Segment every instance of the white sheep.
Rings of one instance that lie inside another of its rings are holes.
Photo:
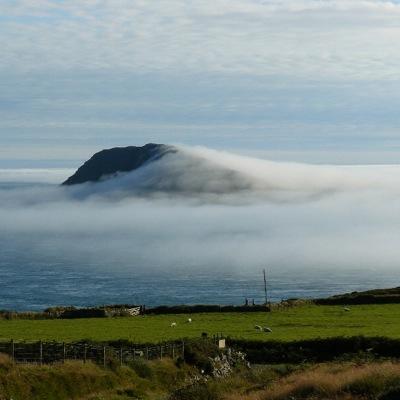
[[[187,323],[192,323],[192,319],[190,318],[188,318],[187,321]]]
[[[170,326],[172,327],[176,327],[177,325],[177,323],[176,322],[172,322]]]
[[[262,327],[259,325],[255,325],[255,327],[253,327],[257,330],[258,330],[262,331]]]
[[[343,307],[343,310],[347,312],[351,310],[350,309],[349,307]]]
[[[268,327],[264,327],[263,330],[265,332],[272,332],[272,329]]]

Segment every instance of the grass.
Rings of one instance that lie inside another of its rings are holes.
[[[314,364],[272,366],[266,365],[256,365],[249,369],[245,368],[236,369],[231,375],[221,379],[213,379],[173,392],[170,400],[398,400],[400,396],[400,363],[389,361],[359,362],[334,362]]]
[[[116,372],[109,370],[104,370],[93,364],[89,363],[85,364],[77,362],[68,362],[64,364],[49,366],[25,365],[16,365],[4,355],[0,355],[0,399],[7,399],[21,400],[26,399],[34,399],[50,400],[56,398],[60,400],[74,399],[78,399],[85,395],[95,392],[109,391],[129,382],[135,376],[134,372],[126,369]]]
[[[168,398],[168,394],[176,388],[183,385],[186,379],[193,373],[190,367],[186,366],[178,368],[172,360],[163,360],[144,362],[140,365],[118,366],[111,368],[104,369],[89,362],[85,364],[77,361],[69,361],[64,364],[58,364],[43,366],[14,364],[6,355],[0,355],[0,399],[29,400],[108,400],[147,399],[151,400]],[[151,372],[149,376],[141,376],[136,372],[145,366]]]
[[[322,399],[349,400],[398,399],[400,395],[400,364],[391,362],[374,363],[360,365],[353,363],[334,363],[318,364],[306,369],[298,371],[287,376],[270,381],[263,389],[250,391],[242,384],[243,389],[239,388],[231,393],[224,396],[224,400],[272,400],[305,399],[316,400]]]
[[[121,367],[117,366],[105,369],[93,364],[74,361],[48,366],[14,364],[6,355],[0,355],[0,399],[31,400],[124,400],[132,399],[153,400],[323,400],[391,400],[400,399],[400,363],[389,361],[375,362],[336,362],[315,364],[268,366],[254,366],[249,369],[242,366],[235,369],[231,375],[217,379],[197,379],[199,372],[193,366],[185,365],[177,366],[172,360],[142,361],[138,364]],[[144,365],[147,372],[143,374]]]
[[[193,321],[190,325],[186,322],[189,315],[161,315],[138,317],[64,320],[0,320],[0,340],[24,340],[28,341],[39,340],[76,341],[83,339],[102,341],[124,339],[139,343],[152,342],[152,343],[186,337],[199,337],[202,332],[207,332],[211,335],[220,332],[231,337],[256,340],[277,340],[288,341],[321,337],[348,336],[360,335],[369,336],[386,336],[392,338],[400,338],[400,304],[385,304],[383,305],[366,305],[352,306],[350,312],[345,312],[342,306],[326,306],[306,305],[279,310],[269,313],[207,313],[190,315]],[[255,325],[268,326],[272,328],[272,333],[260,332],[254,329]],[[177,321],[177,326],[172,328],[170,324]]]

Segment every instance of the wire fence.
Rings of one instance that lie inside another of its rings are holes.
[[[80,360],[84,362],[90,361],[105,366],[111,363],[118,363],[121,365],[125,365],[138,359],[151,360],[158,359],[184,357],[185,346],[185,342],[176,342],[147,346],[141,345],[123,346],[119,347],[88,343],[71,343],[49,342],[37,341],[39,342],[19,342],[12,340],[8,342],[0,342],[0,352],[9,355],[12,360],[17,363],[23,363],[48,364],[70,360]]]

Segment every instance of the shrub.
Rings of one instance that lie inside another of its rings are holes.
[[[145,379],[152,379],[153,377],[153,371],[148,362],[147,362],[143,360],[139,359],[137,360],[132,361],[127,365],[132,369],[133,369],[138,376]]]
[[[248,360],[252,363],[262,364],[263,363],[286,363],[296,364],[307,362],[318,362],[331,361],[340,358],[345,359],[348,355],[355,356],[361,359],[381,357],[393,357],[400,358],[400,340],[383,337],[371,337],[356,336],[352,337],[343,337],[321,338],[289,342],[271,341],[265,342],[246,340],[238,340],[228,339],[228,344],[235,348],[245,352]]]
[[[214,358],[219,355],[219,351],[218,346],[208,339],[202,340],[196,340],[188,341],[185,346],[185,360],[188,364],[193,365],[202,370],[207,374],[211,373],[213,368],[211,363],[210,358]]]
[[[94,308],[84,308],[80,309],[70,308],[71,309],[66,309],[60,316],[60,318],[65,319],[86,318],[102,318],[106,317],[106,313],[104,309]]]

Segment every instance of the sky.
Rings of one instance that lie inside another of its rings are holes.
[[[200,145],[275,160],[343,164],[396,164],[400,158],[400,85],[399,81],[400,61],[400,5],[398,1],[370,0],[72,0],[1,0],[0,6],[0,168],[74,168],[96,151],[106,147],[143,144],[150,142]]]

